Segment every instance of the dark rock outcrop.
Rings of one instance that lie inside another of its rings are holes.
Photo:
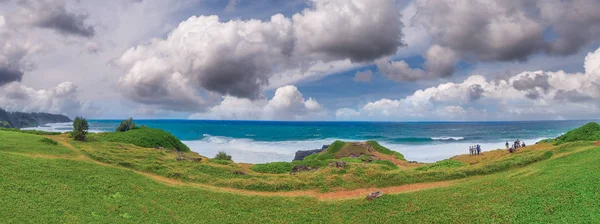
[[[13,128],[17,128],[34,127],[51,123],[73,122],[68,116],[54,114],[44,113],[34,113],[12,112],[8,112],[0,108],[0,127]]]
[[[331,161],[333,162],[328,163],[332,166],[336,168],[345,168],[346,166],[346,162],[342,161]]]
[[[373,200],[378,198],[382,196],[383,196],[383,192],[379,191],[375,191],[377,192],[373,192],[367,195],[366,199],[369,200]]]
[[[316,167],[312,167],[304,165],[298,165],[294,167],[293,166],[292,172],[291,170],[290,175],[293,175],[299,172],[315,170],[319,169]]]
[[[302,160],[306,157],[310,155],[319,153],[325,150],[330,146],[328,145],[323,145],[321,149],[307,150],[303,150],[297,151],[295,155],[294,160]]]

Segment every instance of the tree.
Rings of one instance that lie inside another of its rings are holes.
[[[221,151],[220,153],[219,151],[215,157],[215,160],[231,160],[232,156],[229,155],[224,152]]]
[[[131,130],[136,128],[136,125],[132,118],[130,118],[127,120],[122,121],[118,127],[117,127],[116,131],[119,132],[123,132]]]
[[[72,136],[75,140],[80,141],[84,141],[86,140],[86,136],[89,127],[88,122],[85,118],[81,117],[76,117],[73,123],[73,129]]]

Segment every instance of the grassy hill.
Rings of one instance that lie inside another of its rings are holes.
[[[16,132],[0,131],[0,167],[0,223],[281,223],[534,223],[600,223],[600,192],[597,187],[600,183],[600,145],[592,141],[567,142],[559,145],[544,143],[527,147],[511,155],[504,150],[487,152],[482,156],[460,156],[437,163],[384,171],[375,164],[355,164],[343,169],[328,167],[295,175],[283,174],[264,174],[253,172],[247,164],[216,164],[203,157],[199,162],[194,153],[154,149],[95,139],[88,142],[72,142],[63,135],[42,136]],[[386,195],[374,201],[365,201],[363,192],[383,190]],[[296,190],[283,192],[275,186],[286,187]],[[258,186],[272,186],[258,191]],[[58,142],[55,146],[45,137]]]
[[[576,129],[572,130],[561,136],[557,138],[556,144],[560,144],[568,142],[583,141],[600,141],[600,126],[598,123],[594,122],[590,122],[590,123]]]
[[[175,150],[183,152],[188,152],[191,150],[177,138],[170,133],[163,130],[146,127],[142,127],[131,130],[124,132],[108,132],[95,134],[92,138],[98,140],[112,142],[129,143],[137,146],[151,148],[157,148],[162,147],[162,148]]]

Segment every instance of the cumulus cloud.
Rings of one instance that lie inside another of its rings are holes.
[[[417,68],[411,68],[404,60],[398,61],[389,61],[385,58],[381,58],[376,61],[376,64],[381,73],[385,75],[389,79],[398,82],[424,80],[450,76],[454,73],[455,65],[458,60],[456,53],[451,49],[439,46],[440,45],[432,45],[427,51],[425,55],[425,70]]]
[[[20,71],[15,69],[5,68],[1,68],[0,66],[0,86],[2,86],[11,82],[20,82],[22,78],[23,74],[24,73]]]
[[[264,99],[254,100],[254,101],[247,99],[229,96],[225,96],[220,104],[211,108],[208,112],[195,114],[189,117],[195,119],[222,119],[245,120],[310,120],[322,118],[326,115],[326,111],[315,99],[311,98],[305,99],[295,86],[289,85],[277,89],[272,99],[268,100]]]
[[[313,0],[314,8],[307,9],[293,16],[295,36],[297,40],[297,51],[301,53],[318,55],[330,60],[350,58],[351,61],[360,62],[370,61],[379,57],[394,54],[399,46],[403,46],[401,29],[403,25],[400,19],[400,12],[395,6],[395,1],[383,0],[362,1],[358,0]]]
[[[528,71],[517,74],[505,80],[487,80],[484,76],[474,75],[459,83],[451,82],[417,91],[411,95],[398,100],[384,99],[368,103],[357,110],[349,108],[342,108],[335,113],[337,117],[345,118],[349,116],[355,119],[390,119],[427,120],[433,118],[440,119],[491,120],[514,119],[552,119],[557,117],[566,118],[573,118],[592,117],[600,111],[600,104],[596,99],[600,98],[600,48],[594,52],[589,53],[584,60],[585,73],[567,73],[563,71],[550,72],[546,71]]]
[[[196,105],[190,109],[197,109],[207,106],[201,103],[202,94],[214,93],[226,96],[256,100],[264,98],[261,93],[272,82],[280,86],[299,79],[327,74],[333,71],[346,69],[353,66],[353,62],[364,62],[394,53],[398,47],[402,46],[400,15],[395,7],[393,0],[378,0],[368,4],[362,1],[322,0],[315,0],[310,8],[289,18],[279,14],[272,16],[269,21],[249,20],[234,20],[222,23],[217,16],[192,17],[183,22],[164,39],[157,39],[130,49],[113,62],[127,73],[119,79],[119,86],[125,90],[125,95],[136,102],[147,103],[169,107],[175,106],[173,100],[183,97],[194,100],[178,102]],[[175,82],[180,89],[174,90],[162,84]]]
[[[416,12],[412,19],[413,25],[425,28],[431,34],[433,44],[423,56],[426,60],[424,69],[428,76],[420,76],[426,78],[450,76],[454,71],[454,67],[459,60],[472,61],[495,62],[502,61],[525,61],[534,54],[543,53],[550,55],[568,55],[576,53],[585,45],[600,37],[600,7],[597,0],[571,0],[567,1],[555,0],[512,1],[480,0],[471,1],[451,0],[435,1],[429,0],[415,0]],[[411,76],[421,72],[416,68],[414,72],[403,73]],[[415,77],[405,79],[411,81]]]
[[[356,82],[371,82],[373,74],[371,70],[367,70],[365,71],[360,71],[356,72],[355,77],[352,79]]]
[[[94,27],[86,23],[88,16],[85,14],[72,12],[67,10],[65,0],[18,0],[17,5],[21,7],[17,12],[13,14],[12,13],[8,20],[18,26],[29,25],[54,30],[65,35],[71,35],[85,37],[92,37],[95,35],[95,31]]]
[[[32,63],[29,59],[30,55],[38,51],[39,51],[39,45],[28,40],[17,33],[14,33],[7,25],[4,16],[0,16],[0,86],[6,85],[8,83],[21,81],[25,70],[29,69]]]
[[[78,88],[76,85],[70,82],[63,82],[57,86],[49,89],[36,90],[27,86],[17,83],[10,83],[0,89],[0,105],[5,109],[9,111],[38,112],[43,112],[65,114],[72,116],[77,116],[83,114],[94,114],[99,112],[98,108],[93,107],[89,102],[79,100],[77,96]]]

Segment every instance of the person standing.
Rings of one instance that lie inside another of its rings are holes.
[[[476,145],[477,155],[480,155],[481,151],[481,148],[479,144]]]
[[[508,140],[505,145],[507,149],[509,149],[509,145]]]

